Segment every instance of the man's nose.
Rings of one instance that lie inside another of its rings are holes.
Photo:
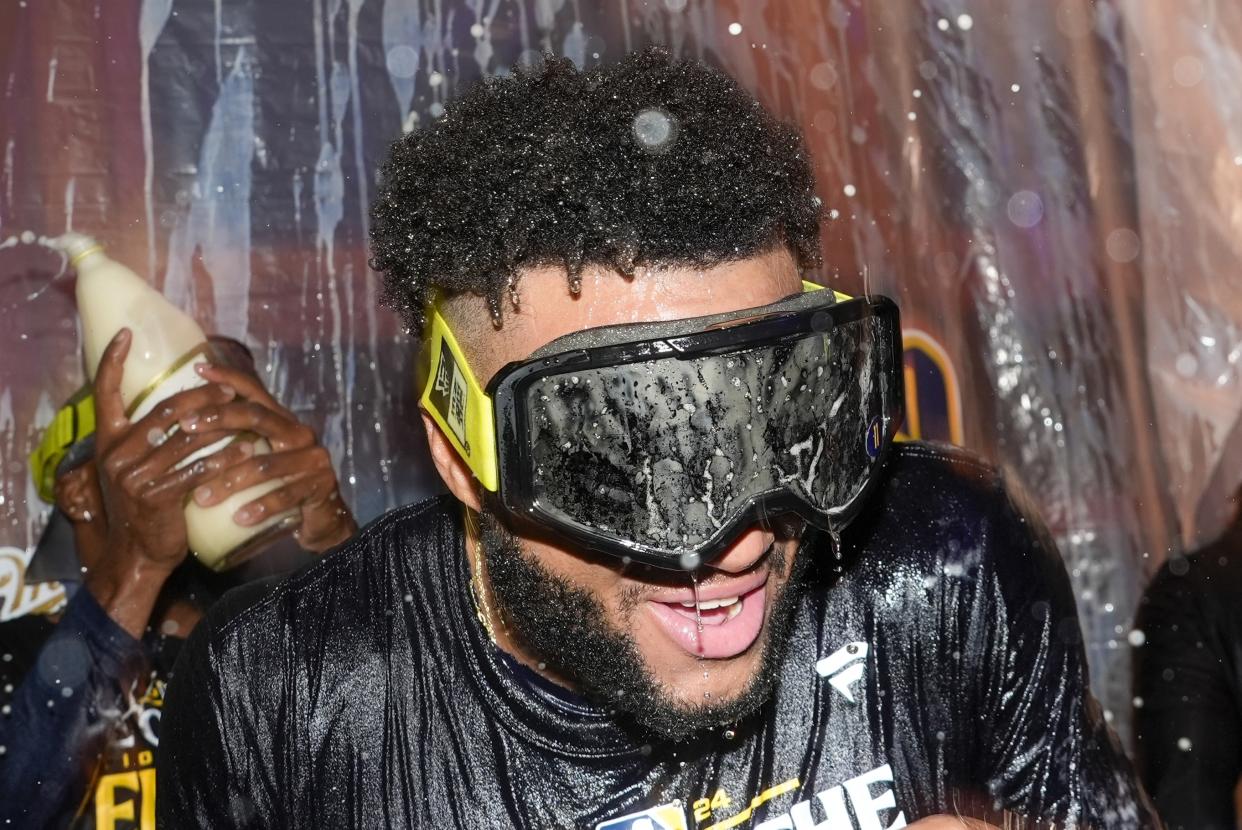
[[[744,533],[718,558],[710,563],[710,568],[727,573],[740,573],[752,567],[763,555],[774,542],[775,538],[774,533],[755,526]]]

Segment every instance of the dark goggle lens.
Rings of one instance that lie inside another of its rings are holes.
[[[827,527],[835,511],[850,503],[866,483],[888,433],[889,404],[894,394],[896,355],[888,319],[865,316],[789,342],[685,359],[666,357],[616,366],[559,372],[536,379],[524,392],[535,499],[540,509],[557,521],[648,548],[672,559],[711,546],[739,515],[776,494],[794,498],[807,518]]]

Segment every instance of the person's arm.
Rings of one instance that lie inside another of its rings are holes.
[[[183,463],[193,454],[211,445],[226,434],[215,428],[190,434],[176,429],[180,420],[208,407],[232,401],[237,391],[225,385],[210,383],[173,395],[136,423],[129,420],[120,391],[124,364],[132,338],[125,328],[110,342],[101,359],[94,387],[96,414],[96,463],[107,528],[106,554],[90,566],[84,583],[112,619],[134,637],[142,636],[164,581],[188,554],[187,531],[182,506],[195,487],[249,457],[254,451],[248,442],[237,442],[193,463]]]
[[[43,826],[75,809],[108,733],[125,714],[128,687],[137,680],[144,662],[140,641],[166,578],[187,555],[182,503],[196,485],[248,456],[244,447],[232,447],[177,470],[184,458],[221,437],[219,432],[166,437],[179,418],[205,406],[229,401],[235,393],[215,383],[174,395],[141,420],[131,423],[125,414],[119,386],[130,339],[125,330],[110,343],[103,356],[95,384],[97,423],[97,481],[104,506],[103,515],[93,518],[107,526],[105,549],[90,562],[83,585],[15,691],[6,716],[0,722],[0,743],[5,773],[0,791],[0,815],[17,810],[21,817],[14,826]]]
[[[992,563],[983,588],[987,593],[987,618],[993,632],[980,692],[978,775],[995,804],[1032,819],[1061,821],[1085,828],[1159,828],[1159,822],[1131,766],[1089,690],[1087,667],[1072,589],[1061,559],[1038,514],[1018,497],[1000,498],[988,521]]]
[[[1136,721],[1137,753],[1144,780],[1170,830],[1233,830],[1236,826],[1234,793],[1242,771],[1242,724],[1239,719],[1239,701],[1231,691],[1227,673],[1233,664],[1229,648],[1221,640],[1204,607],[1210,601],[1195,573],[1176,576],[1166,565],[1152,582],[1140,610],[1136,627],[1145,634],[1145,643],[1136,652]],[[1204,566],[1193,558],[1184,564],[1196,570]]]
[[[140,643],[106,614],[90,592],[81,589],[73,598],[27,672],[15,688],[6,713],[0,720],[0,745],[5,749],[0,758],[0,826],[39,828],[66,825],[81,797],[111,720],[123,710],[123,686],[127,680],[137,680],[145,663]]]

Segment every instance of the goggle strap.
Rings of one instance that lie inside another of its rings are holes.
[[[437,424],[483,486],[492,493],[498,491],[498,467],[493,402],[481,386],[466,360],[464,353],[439,309],[438,302],[430,303],[424,342],[428,361],[428,377],[420,399],[421,405]]]
[[[73,445],[95,432],[95,418],[94,399],[87,387],[77,393],[55,413],[39,444],[30,456],[30,468],[35,485],[41,498],[49,502],[54,501],[55,471]]]

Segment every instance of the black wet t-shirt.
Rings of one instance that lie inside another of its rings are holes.
[[[159,752],[161,826],[513,828],[884,830],[969,803],[1092,828],[1141,828],[1158,826],[1132,770],[1089,695],[1073,600],[1063,565],[1035,518],[1013,503],[995,472],[958,451],[907,443],[895,452],[882,487],[848,531],[845,574],[812,587],[801,606],[773,699],[738,728],[680,746],[649,743],[624,731],[600,708],[538,678],[497,651],[481,628],[471,603],[458,507],[443,498],[390,512],[326,559],[280,584],[246,587],[225,597],[187,643],[170,685]]]

